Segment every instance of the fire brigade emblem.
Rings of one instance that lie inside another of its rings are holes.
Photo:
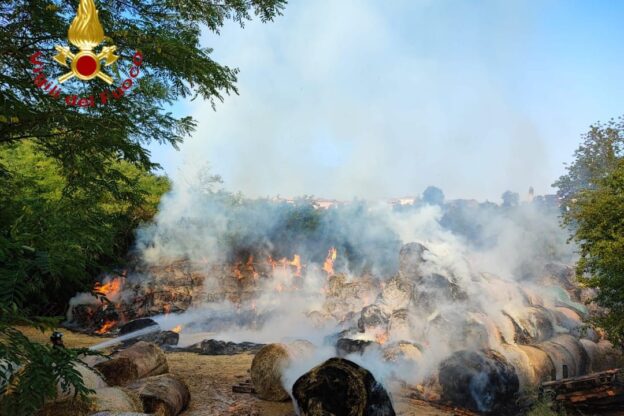
[[[98,12],[93,0],[80,0],[77,13],[68,30],[68,38],[70,43],[80,50],[75,54],[67,46],[54,46],[58,53],[54,58],[57,63],[71,70],[58,78],[60,84],[74,77],[84,81],[90,80],[97,77],[109,84],[113,82],[113,78],[102,70],[102,66],[111,66],[119,57],[114,54],[116,46],[103,46],[98,54],[94,49],[103,42],[105,37],[104,31],[98,17]]]

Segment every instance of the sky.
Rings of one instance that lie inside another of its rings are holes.
[[[251,197],[312,195],[325,198],[348,199],[357,198],[376,199],[420,194],[429,184],[442,188],[447,197],[498,201],[506,189],[525,195],[531,185],[538,194],[554,193],[550,185],[561,175],[589,125],[624,114],[624,1],[536,0],[532,1],[420,0],[407,1],[323,0],[292,0],[281,15],[272,23],[248,22],[244,28],[229,22],[219,35],[205,31],[201,43],[213,49],[212,59],[240,70],[237,96],[229,96],[213,111],[208,101],[178,102],[173,109],[179,115],[191,114],[200,125],[179,151],[153,144],[152,155],[177,185],[189,180],[207,168],[223,177],[225,188]]]

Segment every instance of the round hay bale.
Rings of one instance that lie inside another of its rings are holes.
[[[413,289],[413,285],[408,281],[399,276],[395,276],[385,283],[381,292],[380,299],[381,297],[381,302],[385,310],[389,313],[396,310],[407,308],[411,300]]]
[[[400,275],[417,281],[421,274],[421,265],[425,262],[424,253],[428,251],[426,247],[419,243],[414,242],[403,245],[401,248],[399,255],[399,267]]]
[[[88,402],[71,398],[61,401],[47,402],[37,414],[40,416],[73,416],[89,414],[100,412],[105,412],[116,415],[119,413],[124,414],[127,412],[143,412],[143,407],[139,398],[135,394],[120,387],[104,387],[95,390],[88,398],[92,399]]]
[[[395,414],[390,398],[382,385],[378,383],[369,371],[350,361],[340,358],[331,358],[300,377],[293,386],[293,395],[302,416],[394,416]]]
[[[360,317],[358,321],[358,328],[361,332],[365,332],[369,328],[383,327],[385,328],[388,322],[388,318],[389,318],[377,304],[373,304],[367,306],[362,309]]]
[[[588,354],[579,341],[570,335],[565,334],[556,336],[549,340],[534,346],[547,353],[554,365],[555,369],[555,377],[557,380],[563,378],[580,376],[586,374],[590,365],[590,359]]]
[[[398,309],[393,312],[390,317],[388,321],[388,330],[392,335],[394,337],[407,337],[410,333],[409,313],[407,309]]]
[[[620,367],[624,366],[624,362],[623,357],[621,351],[617,350],[613,346],[610,341],[604,340],[600,340],[596,345],[598,352],[598,358],[596,361],[596,367],[593,371],[601,371]]]
[[[497,412],[497,414],[507,414],[506,410],[515,403],[516,396],[519,391],[519,379],[513,366],[499,353],[493,350],[479,351],[469,351],[463,350],[455,353],[441,363],[439,369],[439,382],[442,388],[442,399],[463,407],[480,412]]]
[[[284,401],[290,397],[282,385],[282,370],[287,367],[290,361],[287,347],[283,344],[268,344],[257,352],[252,362],[250,371],[251,379],[258,396],[262,399],[272,401]]]
[[[74,369],[78,371],[82,377],[85,387],[93,390],[109,386],[107,384],[104,380],[96,371],[82,364],[78,363],[74,365]],[[57,394],[56,401],[62,401],[71,398],[75,395],[75,388],[71,385],[64,391],[60,380],[57,384]]]
[[[182,412],[189,404],[191,397],[187,384],[178,377],[171,374],[163,374],[142,379],[134,382],[126,387],[135,393],[141,401],[143,406],[143,410],[149,413],[155,413],[164,416],[175,416]]]
[[[386,361],[390,361],[394,362],[403,360],[407,361],[418,362],[422,357],[421,347],[418,345],[411,342],[405,341],[401,341],[389,345],[383,349],[383,356]]]
[[[518,345],[517,347],[526,354],[527,357],[534,375],[535,384],[552,380],[552,374],[555,369],[554,364],[546,352],[534,346],[526,345]]]
[[[143,412],[143,407],[137,395],[123,388],[117,387],[106,387],[95,390],[95,394],[92,396],[94,411],[105,411],[128,412]]]

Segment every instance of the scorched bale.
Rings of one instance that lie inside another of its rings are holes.
[[[519,388],[519,380],[514,368],[503,356],[494,350],[476,351],[469,351],[463,350],[455,353],[441,363],[439,369],[439,381],[442,388],[442,399],[462,407],[481,412],[498,412],[495,414],[506,414],[502,410],[514,405]]]
[[[377,382],[371,373],[367,370],[348,360],[340,358],[331,358],[302,376],[296,381],[293,387],[293,395],[302,416],[394,416],[395,413],[389,396],[381,384]]]

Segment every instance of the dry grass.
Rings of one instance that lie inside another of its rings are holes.
[[[250,354],[242,354],[230,356],[208,356],[191,353],[167,353],[170,372],[179,376],[188,384],[191,395],[191,404],[180,416],[218,416],[222,415],[241,416],[296,416],[292,402],[271,402],[260,400],[256,395],[232,392],[232,386],[242,381],[250,378],[249,370],[254,356]],[[431,407],[425,403],[412,400],[406,397],[394,396],[396,414],[407,416],[447,416],[451,414]],[[71,332],[65,329],[59,329],[64,335],[65,346],[74,348],[89,347],[101,342],[106,338]],[[33,328],[19,327],[18,329],[31,339],[46,344],[52,331],[41,332]]]

